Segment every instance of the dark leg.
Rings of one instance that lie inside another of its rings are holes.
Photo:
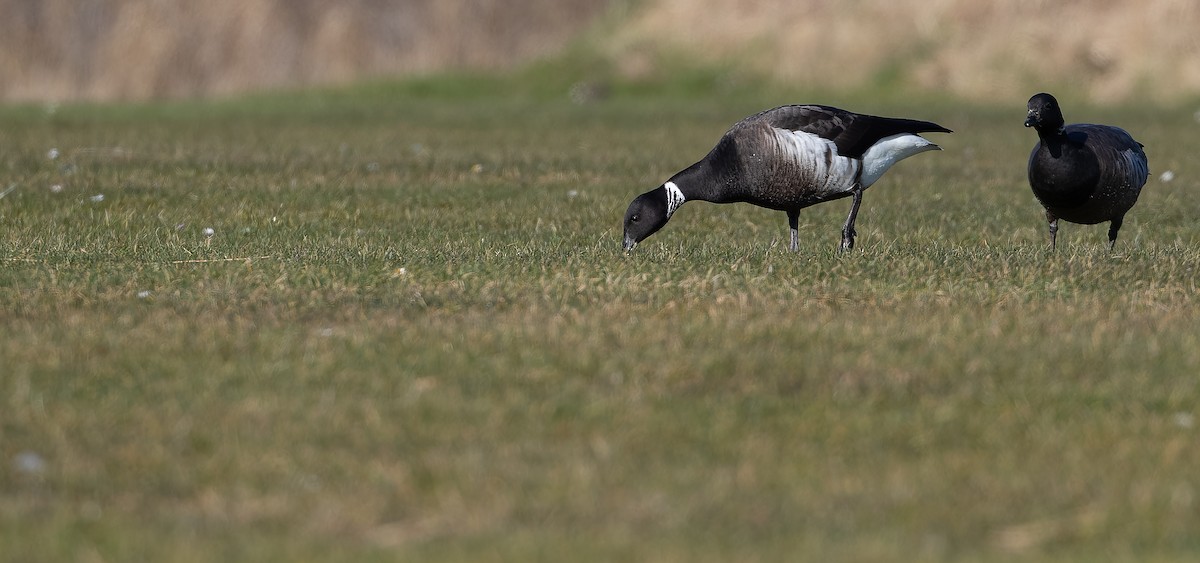
[[[854,227],[857,215],[862,199],[862,188],[856,185],[853,191],[853,201],[851,209],[842,230],[842,235],[841,250],[847,250],[852,249],[854,245],[854,238],[856,234]]]
[[[1118,232],[1123,223],[1123,216],[1118,216],[1111,221],[1108,236],[1110,244],[1109,250],[1113,251]]]
[[[798,222],[799,210],[794,211],[790,210],[787,212],[790,231],[790,250],[794,253],[798,253]]]
[[[1049,230],[1052,250],[1056,250],[1056,236],[1058,229],[1058,219],[1048,208],[1046,211],[1046,218],[1049,223]]]

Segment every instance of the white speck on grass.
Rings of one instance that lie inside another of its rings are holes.
[[[1170,170],[1166,170],[1161,174],[1159,178],[1160,182],[1164,183],[1168,183],[1172,181],[1175,177],[1175,173]]]
[[[415,380],[411,386],[410,393],[415,395],[419,395],[437,388],[437,380],[432,377],[422,377]]]
[[[136,293],[138,299],[146,299],[150,297],[151,295],[151,291],[147,290],[141,290]]]
[[[568,198],[573,199],[579,196],[579,190],[569,190],[567,193]]]
[[[407,271],[405,267],[400,267],[398,270],[398,275],[403,276],[407,274]]]
[[[296,483],[306,491],[316,491],[321,489],[321,482],[319,476],[309,473],[296,477]]]
[[[1189,429],[1194,426],[1194,417],[1191,413],[1185,412],[1178,412],[1173,415],[1173,422],[1181,428]]]
[[[319,330],[319,335],[327,338],[333,336],[334,332],[333,328],[323,328]]]
[[[214,236],[215,232],[213,228],[209,227],[205,227],[202,231],[203,236],[207,237],[211,237]]]
[[[53,160],[57,159],[60,155],[60,151],[56,148],[52,148],[47,152],[47,156],[49,160]]]
[[[471,172],[477,174],[482,173],[483,171],[483,165],[478,163],[475,163],[471,168]]]
[[[95,521],[100,519],[103,515],[103,511],[101,505],[95,502],[89,501],[82,504],[80,508],[80,516],[87,520]]]
[[[33,475],[39,475],[44,473],[47,464],[43,458],[35,452],[29,451],[22,451],[15,456],[13,460],[13,468],[18,472]]]
[[[51,193],[56,193],[54,194],[61,193],[63,190],[63,186],[60,184],[52,184],[49,189]]]
[[[103,194],[97,194],[90,197],[90,201],[97,203],[104,201],[105,197]]]

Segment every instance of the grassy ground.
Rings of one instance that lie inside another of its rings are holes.
[[[1190,112],[1148,109],[1073,112],[1067,117],[1123,124],[1148,146],[1154,176],[1111,253],[1103,227],[1063,226],[1058,253],[1048,252],[1044,222],[1023,178],[1033,133],[1022,128],[1023,101],[1003,109],[832,98],[628,96],[586,106],[468,80],[222,103],[125,108],[20,108],[0,110],[0,223],[0,559],[205,561],[456,560],[1187,561],[1200,556],[1200,413],[1199,200],[1200,169],[1186,143],[1198,130]],[[620,252],[620,218],[629,199],[700,157],[733,120],[762,107],[792,101],[836,102],[858,110],[933,119],[959,132],[933,136],[947,150],[905,160],[866,194],[855,251],[835,253],[846,201],[805,210],[800,255],[788,253],[785,215],[747,206],[688,205],[630,256]],[[515,95],[465,94],[479,85]]]

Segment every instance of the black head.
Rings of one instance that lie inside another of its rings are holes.
[[[666,188],[661,186],[635,198],[630,204],[624,216],[624,249],[628,251],[632,250],[636,244],[653,234],[663,227],[669,219]]]
[[[1047,131],[1054,132],[1060,130],[1064,124],[1064,119],[1057,101],[1053,96],[1047,93],[1039,93],[1030,98],[1027,105],[1028,109],[1027,118],[1024,124],[1028,127],[1034,127],[1040,131]]]

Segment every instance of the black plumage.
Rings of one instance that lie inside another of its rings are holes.
[[[854,224],[863,191],[877,180],[894,163],[915,154],[940,148],[917,134],[924,132],[951,132],[947,128],[925,121],[864,115],[822,105],[788,105],[768,110],[746,118],[734,124],[703,159],[676,174],[659,187],[641,195],[631,202],[624,219],[624,245],[627,250],[659,230],[681,204],[692,199],[720,203],[744,202],[787,212],[791,234],[791,250],[798,250],[798,216],[801,209],[818,203],[853,196],[853,203],[842,232],[842,248],[853,247]]]
[[[1029,182],[1035,196],[1045,209],[1052,249],[1055,245],[1059,219],[1082,224],[1095,224],[1109,221],[1109,248],[1113,248],[1125,215],[1135,204],[1149,175],[1148,162],[1141,143],[1136,141],[1123,129],[1109,125],[1078,124],[1066,125],[1057,100],[1051,94],[1039,93],[1029,100],[1025,126],[1035,128],[1040,139],[1030,155],[1028,166]]]

